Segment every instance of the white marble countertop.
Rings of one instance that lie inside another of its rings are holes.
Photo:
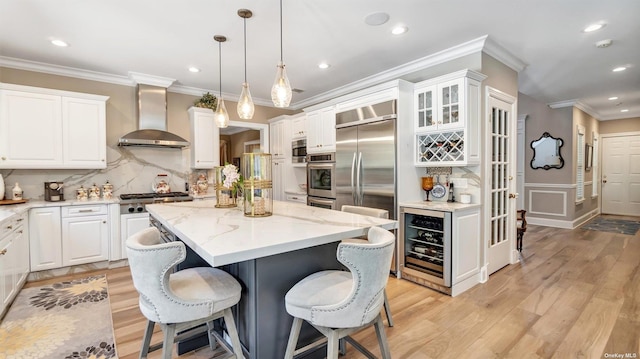
[[[402,207],[407,207],[419,209],[424,209],[437,211],[452,212],[476,208],[478,208],[482,205],[478,204],[465,204],[457,202],[449,203],[451,202],[437,201],[414,201],[410,202],[402,202],[398,205]]]
[[[379,226],[386,229],[395,229],[398,225],[397,221],[377,218],[308,206],[300,203],[274,201],[273,215],[268,217],[245,217],[240,208],[215,208],[215,201],[172,202],[160,205],[154,204],[146,206],[149,213],[175,234],[212,266],[219,266],[268,256],[329,243],[366,234],[370,226]]]

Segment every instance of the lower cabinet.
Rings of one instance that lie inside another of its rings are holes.
[[[27,236],[26,223],[27,217],[26,213],[14,216],[3,222],[0,232],[0,318],[8,307],[24,284],[29,273],[29,244]]]
[[[31,271],[37,271],[108,260],[109,256],[109,225],[107,205],[96,204],[77,206],[36,208],[31,209],[29,218],[30,222],[31,262]]]
[[[286,196],[286,201],[290,202],[294,202],[306,204],[307,202],[307,195],[293,194],[287,193]]]
[[[128,258],[125,243],[127,239],[132,235],[150,226],[149,217],[149,213],[133,213],[121,215],[120,231],[121,231],[122,259]]]
[[[273,197],[274,200],[283,201],[285,200],[286,176],[285,177],[286,169],[286,164],[285,160],[281,159],[274,159],[272,163],[272,175]]]

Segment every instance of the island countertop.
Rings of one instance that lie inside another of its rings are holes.
[[[148,212],[164,226],[176,235],[211,265],[215,267],[302,249],[338,241],[349,238],[365,235],[371,226],[379,226],[385,229],[397,229],[398,221],[377,218],[308,206],[296,203],[277,201],[273,201],[273,215],[266,217],[246,217],[240,208],[215,208],[215,201],[194,201],[147,205]]]

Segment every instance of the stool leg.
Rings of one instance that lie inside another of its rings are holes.
[[[234,353],[237,359],[242,359],[244,358],[241,344],[239,338],[238,332],[235,323],[231,308],[224,309],[224,316],[225,324],[227,328],[227,331],[231,339]]]
[[[327,346],[327,359],[336,359],[338,358],[339,350],[339,341],[338,334],[337,330],[330,330],[329,332]]]
[[[292,359],[295,351],[302,323],[302,319],[294,317],[289,338],[284,358],[287,359]]]
[[[146,359],[149,351],[150,343],[153,332],[154,326],[155,326],[155,322],[148,320],[143,339],[142,347],[140,353],[139,358],[142,359]]]
[[[384,296],[384,308],[387,319],[387,320],[389,327],[393,327],[393,321],[390,307],[387,296],[386,292],[386,288],[383,292]]]
[[[210,321],[206,323],[207,325],[207,332],[209,341],[209,345],[211,350],[215,350],[217,346],[217,342],[216,338],[213,334],[214,330],[214,322]]]
[[[382,356],[383,359],[391,359],[391,357],[389,349],[386,335],[384,325],[382,319],[379,314],[374,324]]]
[[[163,344],[162,355],[162,359],[171,359],[172,357],[173,347],[175,338],[176,330],[175,324],[162,324],[161,323],[164,335]]]

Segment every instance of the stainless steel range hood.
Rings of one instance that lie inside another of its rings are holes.
[[[120,146],[141,146],[158,147],[181,148],[188,146],[189,142],[177,135],[166,131],[167,127],[167,90],[163,87],[138,83],[137,88],[137,104],[138,130],[129,133],[121,137],[118,144]]]

